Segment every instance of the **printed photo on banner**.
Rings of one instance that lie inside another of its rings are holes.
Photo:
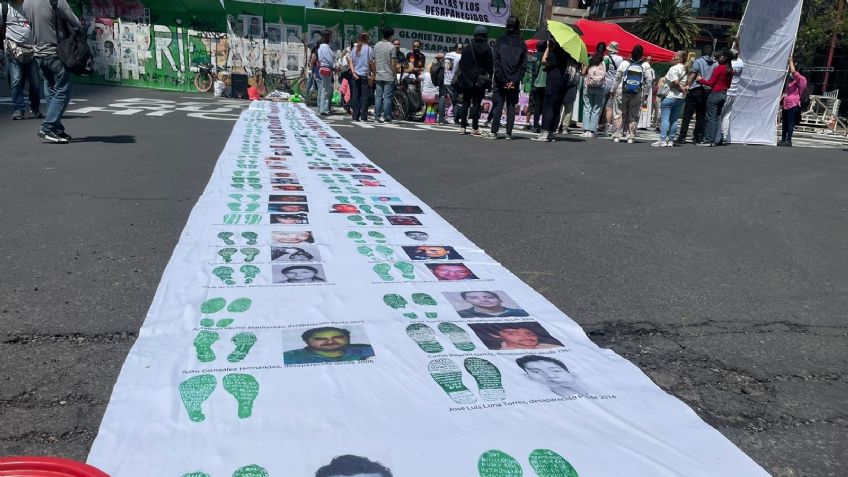
[[[297,244],[310,244],[315,242],[313,235],[311,231],[273,231],[271,234],[271,242],[272,246],[277,245],[283,246]]]
[[[292,284],[315,283],[323,283],[327,282],[324,272],[323,266],[319,264],[312,264],[308,265],[272,265],[272,282],[276,284]]]
[[[299,181],[295,178],[277,177],[270,179],[271,184],[286,185],[300,185]]]
[[[371,198],[372,202],[379,203],[401,202],[401,199],[399,197],[389,196],[371,196]]]
[[[282,331],[283,353],[283,361],[285,366],[316,364],[324,364],[348,362],[369,361],[373,359],[375,354],[363,326],[358,324],[354,325],[310,327],[294,328]]]
[[[424,214],[423,210],[419,206],[403,205],[391,205],[390,208],[397,214]]]
[[[561,348],[563,344],[555,338],[537,322],[527,321],[523,322],[499,323],[469,323],[468,325],[490,350],[535,350]]]
[[[421,242],[421,241],[425,241],[429,240],[429,233],[422,231],[418,231],[412,230],[414,231],[405,231],[404,234],[409,239]]]
[[[546,388],[551,392],[561,397],[568,397],[576,395],[584,395],[588,394],[580,379],[564,362],[558,354],[557,357],[532,355],[519,356],[515,361],[516,365],[522,369],[529,380]]]
[[[329,213],[347,214],[359,214],[360,212],[356,205],[350,204],[333,204],[330,208]]]
[[[425,264],[434,276],[440,281],[454,281],[475,280],[479,278],[465,265],[461,263],[429,263]]]
[[[301,37],[302,31],[300,25],[285,25],[285,40],[287,47],[287,51],[300,51],[295,49],[303,49],[303,42]]]
[[[464,318],[522,317],[526,317],[530,315],[523,309],[503,291],[478,291],[451,292],[443,292],[443,294],[459,315]]]
[[[301,212],[308,212],[309,210],[307,204],[294,204],[282,203],[278,204],[274,203],[268,203],[268,212],[296,213]]]
[[[304,190],[303,186],[294,184],[272,184],[272,189],[278,191],[295,191],[299,192]]]
[[[321,261],[321,256],[318,247],[313,245],[307,246],[271,246],[271,258],[273,262],[310,262]]]
[[[411,260],[426,261],[449,260],[462,260],[464,259],[459,253],[455,251],[453,247],[445,246],[419,245],[421,246],[402,246],[404,252],[408,255]]]
[[[365,457],[354,455],[341,455],[333,458],[328,464],[321,467],[315,472],[315,477],[346,477],[350,476],[357,477],[394,477],[390,469],[378,461]]]
[[[422,224],[417,218],[413,216],[395,215],[389,215],[385,218],[393,225],[407,226],[422,225]]]
[[[307,202],[307,196],[303,195],[292,195],[274,194],[269,196],[269,202],[305,203]]]
[[[294,213],[292,214],[271,214],[269,218],[271,224],[288,225],[292,225],[309,224],[308,214],[304,213]]]
[[[266,39],[268,43],[275,45],[282,43],[282,24],[272,23],[268,23],[265,25],[266,33]]]

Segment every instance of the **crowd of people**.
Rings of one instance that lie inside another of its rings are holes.
[[[319,91],[318,110],[321,115],[331,115],[333,85],[339,81],[342,102],[353,121],[367,121],[372,94],[375,119],[379,122],[392,122],[392,100],[398,80],[413,79],[420,89],[424,109],[435,111],[434,120],[440,124],[449,124],[447,113],[452,106],[453,120],[462,135],[468,134],[487,139],[512,139],[520,91],[527,91],[529,99],[524,128],[536,132],[534,140],[551,142],[576,121],[575,103],[582,104],[582,137],[590,138],[608,135],[616,142],[635,143],[639,118],[648,102],[654,100],[655,123],[661,137],[651,146],[668,147],[690,143],[711,148],[729,143],[730,120],[745,64],[740,55],[738,38],[733,47],[715,53],[710,45],[704,46],[699,57],[690,59],[686,51],[677,51],[667,72],[661,76],[656,74],[651,57],[645,57],[642,45],[635,45],[627,58],[620,56],[618,42],[598,43],[586,64],[579,64],[553,38],[539,42],[535,52],[530,52],[521,37],[518,18],[507,19],[505,33],[491,43],[486,26],[476,26],[472,42],[456,44],[452,52],[434,54],[428,66],[419,41],[413,42],[412,50],[404,54],[392,28],[384,27],[381,40],[372,47],[366,33],[361,34],[356,44],[334,56],[328,31],[312,52],[310,62],[315,80],[311,86]],[[789,73],[781,101],[782,134],[779,146],[791,146],[793,131],[799,119],[807,82],[789,58]],[[486,111],[482,104],[487,95],[491,95],[491,107]],[[575,102],[577,95],[582,95],[582,101]]]

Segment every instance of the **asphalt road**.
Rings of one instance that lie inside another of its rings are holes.
[[[489,141],[405,125],[393,128],[356,125],[335,119],[341,133],[470,238],[576,320],[597,344],[613,349],[638,365],[662,388],[680,398],[775,476],[848,476],[848,420],[845,403],[848,386],[848,154],[837,149],[744,147],[663,149],[573,138],[555,143]],[[66,123],[76,142],[65,146],[42,144],[35,135],[37,120],[8,122],[9,105],[0,103],[0,216],[0,251],[6,268],[0,276],[0,356],[0,454],[46,454],[85,459],[120,367],[137,333],[174,245],[227,137],[239,105],[204,97],[121,88],[79,88],[80,99]]]

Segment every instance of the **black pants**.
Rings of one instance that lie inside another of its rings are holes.
[[[543,109],[545,93],[545,88],[541,87],[532,87],[530,95],[530,102],[532,105],[532,110],[529,112],[532,116],[533,129],[538,129],[542,126],[540,126]]]
[[[695,124],[693,132],[693,142],[702,142],[704,138],[704,132],[706,124],[706,109],[709,92],[703,87],[690,90],[686,97],[682,121],[678,138],[678,141],[683,142],[687,137],[691,120],[693,113],[695,116]]]
[[[370,99],[370,88],[367,77],[361,76],[357,79],[352,77],[349,81],[351,93],[351,101],[352,119],[357,120],[361,119],[366,121]]]
[[[549,136],[555,134],[557,128],[559,123],[561,111],[569,82],[569,78],[567,72],[564,68],[553,68],[548,72],[544,98],[543,103],[542,130],[548,132]]]
[[[467,129],[468,124],[469,114],[472,122],[472,129],[477,130],[479,127],[479,122],[481,107],[481,103],[485,94],[484,88],[472,87],[463,90],[462,97],[462,102],[460,116],[460,126]]]
[[[782,109],[782,142],[790,144],[792,143],[792,136],[800,114],[800,105],[789,109]]]
[[[491,127],[491,132],[497,134],[499,130],[504,106],[507,108],[506,114],[507,118],[506,123],[506,134],[512,134],[515,118],[515,108],[518,102],[519,96],[519,91],[517,87],[511,89],[507,89],[503,86],[496,86],[494,93],[494,99],[495,105],[492,111],[493,117],[493,121]]]

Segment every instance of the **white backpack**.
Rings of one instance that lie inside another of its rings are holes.
[[[587,87],[595,88],[604,87],[606,80],[606,69],[603,62],[597,65],[589,67],[587,74],[585,83]]]

